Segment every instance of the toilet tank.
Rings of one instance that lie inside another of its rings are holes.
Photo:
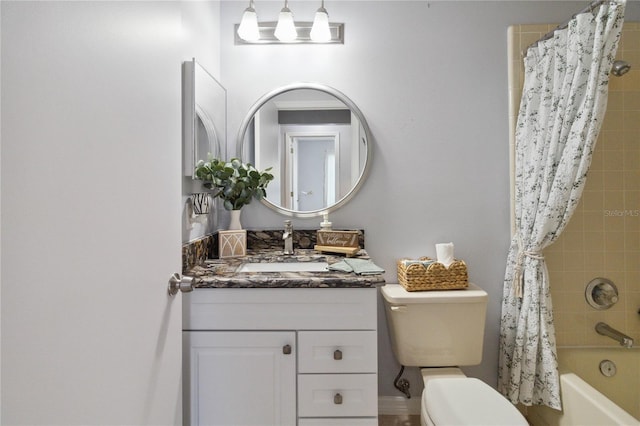
[[[481,362],[484,337],[485,320],[488,297],[487,293],[475,284],[470,283],[467,289],[456,290],[408,292],[400,284],[386,284],[381,290],[385,303],[385,310],[394,353],[400,364],[407,366],[430,367],[461,366],[477,365]]]

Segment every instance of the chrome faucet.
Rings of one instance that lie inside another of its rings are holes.
[[[603,322],[598,322],[595,327],[597,333],[611,338],[619,342],[622,347],[630,348],[633,346],[634,342],[632,338],[611,327]]]
[[[294,253],[293,246],[293,228],[291,220],[284,220],[285,227],[282,239],[284,240],[284,249],[283,253],[290,255]]]

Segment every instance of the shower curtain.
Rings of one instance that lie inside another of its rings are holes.
[[[550,39],[540,41],[526,51],[524,88],[517,121],[515,140],[515,228],[508,255],[503,294],[498,377],[498,389],[513,403],[544,405],[557,409],[561,408],[555,338],[548,273],[542,251],[556,240],[568,222],[581,196],[595,143],[606,108],[609,74],[617,47],[623,21],[625,0],[605,2],[591,11],[574,16],[564,29],[556,30]]]

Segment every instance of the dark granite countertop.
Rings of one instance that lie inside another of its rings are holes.
[[[251,250],[243,257],[219,259],[209,259],[188,269],[184,274],[197,278],[194,288],[359,288],[376,287],[385,283],[383,274],[367,275],[334,271],[320,272],[236,272],[237,267],[244,263],[307,262],[326,261],[329,265],[343,260],[344,256],[318,252],[310,249],[296,249],[294,255],[284,255],[282,250]],[[360,250],[355,258],[370,259],[365,250]]]

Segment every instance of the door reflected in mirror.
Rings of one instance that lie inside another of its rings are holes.
[[[340,148],[338,132],[331,135],[319,133],[293,133],[285,133],[285,145],[291,148],[285,152],[288,158],[285,162],[287,169],[284,174],[290,174],[291,180],[285,180],[285,187],[282,192],[284,197],[283,206],[299,211],[306,211],[322,209],[336,202],[336,194],[339,190],[339,154]]]
[[[238,138],[238,154],[243,161],[252,163],[259,169],[271,168],[275,178],[268,188],[265,204],[283,214],[300,217],[317,216],[337,208],[345,203],[353,196],[364,180],[371,154],[369,129],[361,113],[352,101],[341,93],[327,86],[301,83],[278,89],[262,97],[252,108],[241,126]]]

